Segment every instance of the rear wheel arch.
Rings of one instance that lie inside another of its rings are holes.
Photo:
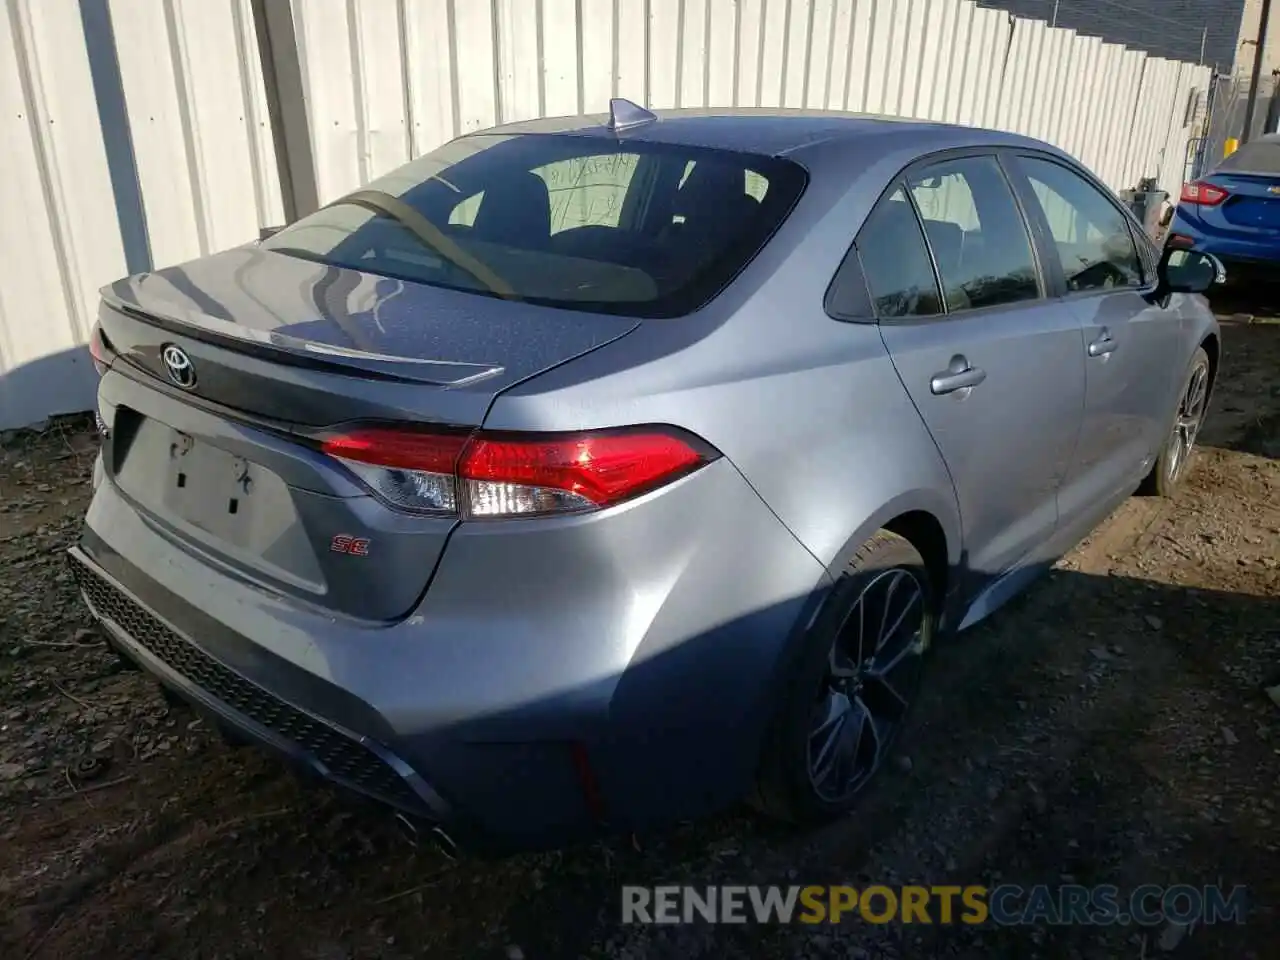
[[[951,581],[950,569],[951,563],[946,532],[939,520],[930,513],[923,510],[914,510],[901,514],[885,523],[881,528],[904,538],[919,552],[925,563],[935,603],[941,605],[946,597]]]
[[[802,785],[798,737],[803,734],[802,722],[810,708],[809,697],[816,664],[827,662],[827,646],[833,639],[832,629],[843,630],[845,604],[854,599],[862,589],[874,589],[874,582],[883,579],[882,573],[899,567],[915,574],[926,598],[938,590],[930,564],[937,563],[945,574],[948,562],[943,524],[925,511],[911,511],[891,517],[860,542],[808,623],[797,633],[795,648],[777,679],[776,698],[762,744],[756,781],[746,800],[757,809],[780,819],[797,823],[822,821],[845,812],[843,802],[832,807],[814,799]],[[922,612],[922,654],[931,644],[939,619],[938,604],[929,602]],[[885,752],[878,755],[877,768],[889,754],[887,742]],[[872,579],[870,586],[864,582],[869,575]]]
[[[962,537],[959,517],[953,491],[947,490],[947,496],[928,490],[916,490],[895,498],[860,524],[837,553],[833,556],[824,558],[829,576],[834,580],[844,570],[860,548],[880,530],[887,530],[907,539],[924,557],[936,597],[941,603],[949,589],[959,582],[956,572],[961,560]]]
[[[947,501],[941,495],[918,491],[893,500],[861,525],[833,557],[820,558],[827,564],[824,579],[814,587],[811,599],[793,625],[776,661],[766,707],[770,717],[776,711],[787,687],[798,657],[813,626],[819,620],[831,597],[831,589],[857,556],[858,552],[881,531],[887,531],[903,538],[920,553],[925,562],[935,607],[943,622],[949,622],[949,617],[942,616],[947,606],[946,590],[962,580],[958,574],[960,559],[960,532],[958,512],[946,509]]]

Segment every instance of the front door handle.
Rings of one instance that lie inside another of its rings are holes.
[[[965,357],[957,355],[952,358],[947,370],[933,375],[930,382],[931,392],[935,395],[945,395],[977,386],[985,380],[987,374],[982,369],[971,366]]]
[[[1109,332],[1104,329],[1101,333],[1099,337],[1088,345],[1088,355],[1094,358],[1103,357],[1111,354],[1117,349],[1118,345],[1115,340],[1110,337]]]

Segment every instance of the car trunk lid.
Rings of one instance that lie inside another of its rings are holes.
[[[352,418],[351,400],[360,406],[389,406],[383,417],[479,425],[493,397],[516,383],[627,334],[639,324],[636,319],[550,309],[315,263],[250,246],[121,281],[104,288],[103,328],[117,353],[133,366],[166,383],[173,382],[161,356],[164,345],[179,345],[194,363],[196,382],[188,391],[194,397],[239,411],[302,424],[323,425]]]
[[[1226,190],[1228,195],[1220,207],[1222,218],[1234,227],[1261,233],[1280,233],[1280,176],[1264,174],[1234,173],[1220,172],[1208,178],[1207,182]]]
[[[103,417],[110,429],[103,458],[117,486],[143,516],[210,562],[277,591],[359,619],[390,620],[408,613],[426,586],[457,517],[404,513],[373,495],[351,470],[321,450],[321,438],[335,427],[355,421],[399,422],[467,430],[480,426],[495,396],[518,383],[635,330],[636,319],[556,310],[408,283],[247,247],[114,284],[103,291],[102,331],[116,357],[100,388]],[[189,366],[190,382],[176,375],[165,348],[176,348]]]

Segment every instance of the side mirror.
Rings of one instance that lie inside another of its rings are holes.
[[[261,242],[268,239],[284,229],[284,225],[279,225],[277,226],[270,226],[261,228],[259,234],[258,240]]]
[[[1207,293],[1213,286],[1225,283],[1226,277],[1225,267],[1217,257],[1204,252],[1179,248],[1166,248],[1160,262],[1158,275],[1160,292],[1164,294],[1177,293]]]

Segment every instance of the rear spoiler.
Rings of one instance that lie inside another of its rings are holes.
[[[277,363],[372,379],[414,382],[447,388],[465,387],[501,374],[505,369],[502,365],[399,357],[314,342],[274,332],[258,330],[195,311],[175,309],[167,311],[143,310],[120,294],[114,283],[99,290],[103,307],[179,336],[185,336]]]

